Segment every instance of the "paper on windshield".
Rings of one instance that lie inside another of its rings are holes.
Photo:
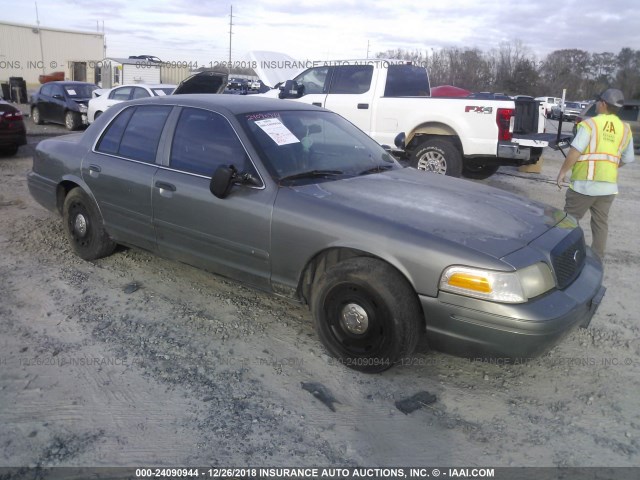
[[[279,146],[289,144],[298,143],[301,141],[277,118],[267,118],[269,119],[258,120],[254,123],[260,128]]]
[[[75,90],[73,89],[67,89],[67,91],[68,95],[72,96],[76,96],[77,95]]]

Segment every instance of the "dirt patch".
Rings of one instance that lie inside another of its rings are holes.
[[[232,465],[428,466],[637,466],[640,456],[640,405],[639,326],[640,296],[636,295],[639,259],[636,246],[640,234],[637,217],[640,174],[636,164],[621,170],[621,193],[613,207],[605,279],[608,292],[589,329],[574,332],[548,354],[527,364],[495,364],[470,361],[430,351],[423,340],[414,356],[381,375],[362,375],[347,369],[328,358],[315,333],[307,309],[216,276],[133,249],[120,249],[112,256],[92,263],[73,256],[63,234],[60,218],[36,205],[27,191],[25,176],[31,164],[28,147],[16,157],[0,160],[0,422],[0,466],[49,466]],[[547,154],[542,174],[524,174],[508,167],[484,182],[562,207],[564,198],[552,182],[563,158],[557,153]],[[395,404],[426,391],[436,399],[404,414]]]

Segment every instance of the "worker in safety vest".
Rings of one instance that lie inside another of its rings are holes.
[[[608,232],[608,214],[618,189],[617,182],[618,168],[634,161],[634,152],[633,141],[629,125],[622,122],[616,114],[625,101],[621,91],[616,89],[606,89],[596,100],[596,116],[579,123],[576,135],[571,144],[570,150],[561,168],[557,178],[557,184],[560,189],[567,173],[571,170],[571,180],[566,195],[565,211],[580,221],[588,209],[591,214],[592,248],[602,261],[604,256]]]

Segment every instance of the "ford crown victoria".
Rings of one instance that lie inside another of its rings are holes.
[[[76,254],[87,261],[110,255],[117,244],[140,247],[309,305],[318,335],[328,351],[346,365],[364,372],[380,372],[413,352],[421,334],[431,347],[460,355],[526,358],[542,353],[575,327],[588,325],[603,294],[601,265],[585,244],[582,230],[563,211],[483,185],[450,177],[427,175],[397,163],[387,150],[337,114],[311,105],[272,99],[217,95],[185,95],[148,98],[120,103],[107,110],[84,133],[44,140],[38,146],[27,181],[31,194],[41,205],[62,215],[66,235]]]

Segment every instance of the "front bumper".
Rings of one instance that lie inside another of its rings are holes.
[[[420,298],[426,321],[427,339],[431,348],[464,357],[515,359],[526,360],[540,355],[549,349],[577,326],[587,328],[598,307],[606,289],[602,285],[602,266],[598,260],[589,255],[581,273],[571,285],[563,290],[555,290],[523,304],[502,304],[469,298],[458,295],[442,292],[436,298],[424,296]]]

